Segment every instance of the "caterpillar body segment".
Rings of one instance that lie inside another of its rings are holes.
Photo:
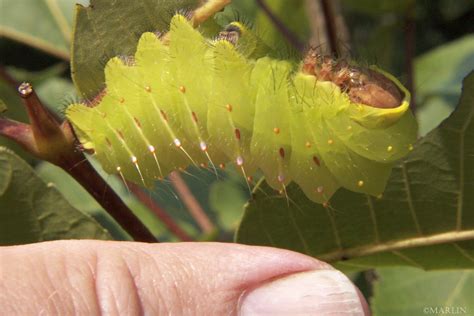
[[[233,22],[216,40],[205,39],[183,16],[177,15],[172,20],[169,34],[162,40],[152,33],[145,33],[141,36],[134,59],[112,58],[106,66],[106,92],[94,108],[75,103],[67,109],[67,116],[74,126],[84,148],[93,150],[106,171],[149,187],[155,179],[162,179],[172,171],[192,165],[216,168],[229,162],[235,165],[248,177],[260,169],[271,187],[281,191],[292,181],[296,182],[310,199],[319,203],[325,203],[339,187],[376,196],[382,193],[394,162],[409,152],[416,137],[416,123],[408,108],[410,95],[394,78],[378,70],[371,70],[391,81],[404,96],[398,107],[378,108],[353,101],[383,95],[387,84],[379,85],[371,81],[370,73],[352,70],[347,77],[343,66],[331,64],[337,76],[331,77],[318,68],[325,65],[315,62],[313,66],[306,60],[300,65],[287,61],[263,57],[264,44],[253,43],[250,31]]]

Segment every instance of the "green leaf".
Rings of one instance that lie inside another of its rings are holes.
[[[247,208],[235,239],[240,243],[266,245],[296,250],[342,266],[362,269],[375,266],[408,265],[427,269],[450,268],[474,268],[474,195],[467,192],[474,186],[474,72],[465,78],[463,92],[458,108],[448,119],[416,144],[415,149],[393,171],[383,197],[378,199],[340,189],[333,197],[329,208],[310,202],[295,184],[287,188],[289,208],[285,197],[275,195],[266,185],[256,189],[254,199]]]
[[[189,10],[195,7],[199,0],[143,0],[139,1],[119,0],[115,1],[103,0],[91,0],[90,7],[77,6],[75,22],[71,64],[72,77],[78,91],[86,98],[93,98],[104,86],[104,65],[110,58],[120,55],[128,56],[133,54],[141,34],[146,31],[162,32],[167,30],[172,16],[179,10]]]
[[[420,129],[420,134],[424,135],[435,127],[453,111],[455,103],[459,96],[463,78],[474,68],[474,35],[469,35],[434,49],[416,58],[415,63],[415,82],[417,101],[418,106],[417,117]]]
[[[374,295],[371,300],[371,305],[374,315],[387,316],[422,315],[448,315],[452,314],[465,315],[471,315],[474,310],[474,301],[471,294],[474,293],[474,272],[465,270],[463,271],[432,271],[428,272],[413,268],[406,268],[385,268],[377,270],[378,278],[374,286]]]
[[[0,21],[0,36],[4,36],[20,42],[37,48],[57,57],[67,60],[69,59],[69,48],[71,39],[72,21],[72,15],[74,4],[78,2],[86,2],[75,0],[0,0],[0,7],[2,11]]]
[[[209,195],[209,203],[211,208],[215,213],[219,223],[225,230],[234,231],[238,225],[242,214],[242,208],[248,200],[244,190],[244,184],[237,180],[231,178],[220,181],[216,181],[211,184]]]
[[[68,174],[63,169],[46,162],[42,162],[37,166],[36,170],[38,174],[43,180],[54,184],[57,189],[72,206],[83,212],[92,216],[103,226],[109,230],[115,240],[130,240],[129,236],[97,202],[87,191]],[[172,239],[161,221],[147,208],[134,197],[123,184],[121,179],[106,174],[95,160],[89,160],[96,170],[107,182],[112,190],[118,194],[134,213],[160,241],[168,241]]]
[[[98,239],[111,239],[111,235],[92,218],[72,207],[53,186],[45,183],[36,175],[29,165],[9,150],[0,147],[0,245],[20,244],[59,239],[79,239],[83,238]]]

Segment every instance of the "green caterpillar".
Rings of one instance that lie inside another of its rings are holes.
[[[107,89],[95,100],[94,105],[72,104],[66,112],[84,148],[92,151],[108,173],[117,173],[126,179],[149,186],[157,179],[162,179],[169,173],[192,164],[212,167],[221,166],[230,161],[248,177],[260,168],[270,186],[281,191],[292,181],[296,182],[310,199],[319,203],[325,203],[339,187],[376,196],[382,193],[394,162],[407,154],[416,138],[417,125],[409,109],[410,94],[395,78],[375,68],[363,72],[358,68],[322,58],[311,52],[300,65],[287,61],[265,57],[268,48],[254,34],[238,23],[233,23],[215,40],[206,39],[184,16],[176,15],[171,22],[170,32],[161,38],[152,33],[145,33],[141,36],[134,59],[111,58],[105,69]],[[387,108],[375,107],[356,102],[387,91],[362,82],[372,76],[400,94],[400,99],[390,97],[397,102]]]

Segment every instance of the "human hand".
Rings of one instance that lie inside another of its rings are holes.
[[[77,241],[70,240],[0,248],[0,315],[99,315],[134,315],[138,314],[159,315],[370,315],[365,300],[348,278],[327,264],[298,253],[274,248],[218,243],[173,243],[151,244],[131,242]]]

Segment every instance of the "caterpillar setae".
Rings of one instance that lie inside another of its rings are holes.
[[[148,186],[156,179],[162,179],[170,172],[190,165],[222,167],[230,161],[247,177],[260,169],[271,187],[281,191],[292,181],[296,182],[310,199],[319,203],[325,203],[339,187],[376,196],[382,193],[394,162],[409,153],[416,138],[417,124],[409,108],[410,93],[395,78],[375,67],[367,69],[328,57],[319,56],[311,49],[301,63],[267,57],[269,49],[252,32],[238,22],[231,23],[216,39],[206,39],[183,15],[177,15],[172,19],[169,33],[160,37],[153,33],[145,33],[141,36],[134,58],[113,58],[105,65],[106,89],[90,104],[73,104],[65,111],[84,148],[92,151],[107,172],[118,174],[125,179]]]

